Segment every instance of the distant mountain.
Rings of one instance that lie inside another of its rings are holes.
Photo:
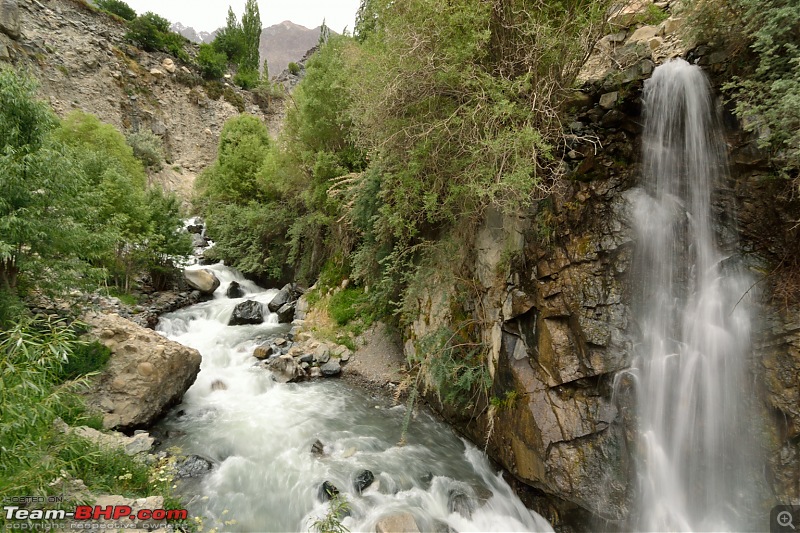
[[[173,24],[170,29],[174,32],[178,33],[190,40],[197,43],[210,43],[214,38],[216,31],[212,33],[203,31],[198,33],[194,28],[185,26],[178,22]]]
[[[259,50],[262,60],[266,58],[268,62],[270,75],[272,77],[278,75],[287,67],[290,62],[298,62],[308,50],[318,44],[321,27],[311,29],[295,24],[287,20],[279,24],[265,28],[262,32]]]
[[[289,62],[298,62],[309,49],[318,44],[320,27],[310,29],[287,20],[281,23],[263,29],[259,46],[261,58],[268,61],[270,76],[276,76],[288,67]],[[204,31],[198,32],[193,28],[185,26],[180,23],[175,23],[171,26],[171,30],[182,35],[193,42],[200,43],[210,43],[214,38],[218,30],[209,33]]]

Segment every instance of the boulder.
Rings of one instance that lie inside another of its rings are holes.
[[[275,353],[275,347],[268,342],[255,348],[253,355],[255,358],[263,360],[268,358]]]
[[[201,357],[198,351],[167,339],[158,333],[140,326],[115,314],[107,315],[86,315],[83,320],[91,329],[91,334],[111,350],[112,354],[104,370],[98,375],[91,378],[91,384],[86,395],[88,404],[104,413],[104,427],[109,428],[128,430],[149,426],[170,407],[179,402],[188,388],[193,384],[200,369]]]
[[[331,500],[334,496],[339,494],[339,491],[337,487],[328,481],[324,481],[318,490],[318,496],[321,501],[326,501]]]
[[[323,443],[319,440],[317,439],[312,445],[311,449],[311,453],[313,456],[320,457],[324,456],[324,447]]]
[[[287,285],[282,288],[269,303],[268,306],[270,312],[278,312],[279,309],[292,300],[291,285]]]
[[[278,317],[280,323],[290,323],[293,321],[295,312],[295,303],[287,303],[278,309],[277,313]]]
[[[174,62],[171,58],[165,58],[162,63],[162,66],[168,73],[173,74],[176,72],[176,66]]]
[[[132,456],[142,453],[149,452],[153,446],[155,439],[145,432],[138,433],[130,437],[118,432],[112,432],[104,433],[86,426],[68,429],[72,434],[86,439],[96,443],[99,447],[112,449],[119,448],[123,449],[127,455]]]
[[[295,318],[300,319],[305,319],[309,310],[309,304],[306,297],[302,296],[297,300],[295,308]]]
[[[206,294],[211,294],[220,286],[220,282],[214,273],[206,269],[188,269],[184,271],[184,276],[189,286]]]
[[[191,234],[202,234],[203,232],[203,228],[204,228],[203,224],[193,224],[187,226],[187,232]]]
[[[375,527],[376,533],[421,533],[412,514],[407,512],[392,515],[379,520]]]
[[[245,294],[239,283],[235,281],[232,281],[226,291],[226,295],[228,298],[235,299],[244,297]]]
[[[191,455],[175,464],[175,477],[182,479],[187,478],[195,478],[203,476],[213,468],[213,463],[209,460],[203,457],[196,455]]]
[[[475,509],[475,504],[473,500],[466,491],[460,488],[451,488],[448,492],[448,511],[451,513],[457,513],[470,520]]]
[[[6,61],[10,60],[10,53],[6,45],[2,42],[0,42],[0,61]]]
[[[362,470],[356,474],[354,481],[354,487],[357,493],[360,494],[373,483],[375,479],[373,473],[369,470]]]
[[[231,326],[247,325],[260,324],[264,321],[261,303],[251,300],[247,300],[247,301],[237,304],[229,321],[228,325]]]
[[[20,25],[19,8],[17,0],[0,0],[0,32],[4,33],[14,39],[18,39],[21,35],[20,30]]]
[[[340,363],[338,359],[332,359],[320,367],[321,372],[323,377],[331,377],[338,376],[342,372],[341,368]]]
[[[305,373],[299,364],[291,356],[283,355],[270,361],[268,367],[271,371],[275,380],[280,383],[294,382],[300,380],[305,377]]]

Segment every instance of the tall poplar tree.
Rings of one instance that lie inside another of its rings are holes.
[[[258,71],[259,65],[259,47],[262,27],[258,5],[256,0],[247,0],[244,13],[242,16],[241,23],[245,43],[244,52],[240,66],[241,68],[253,71]]]

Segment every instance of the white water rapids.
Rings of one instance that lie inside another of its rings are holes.
[[[352,513],[342,523],[352,531],[373,531],[378,520],[405,510],[413,514],[421,531],[553,531],[538,514],[528,511],[478,449],[457,437],[449,427],[421,411],[411,422],[404,446],[398,446],[405,408],[354,390],[338,379],[282,385],[273,381],[268,370],[254,366],[253,348],[270,335],[286,332],[287,326],[278,324],[275,314],[259,326],[226,326],[236,304],[249,298],[267,304],[277,291],[261,289],[222,264],[209,267],[221,281],[214,300],[162,316],[157,330],[173,340],[198,349],[203,357],[201,372],[181,403],[165,420],[162,427],[171,434],[167,444],[179,446],[184,453],[201,455],[217,462],[212,472],[183,491],[192,515],[205,517],[205,530],[214,527],[222,531],[308,531],[314,520],[325,515],[329,505],[318,500],[318,490],[323,481],[330,481],[347,497]],[[448,509],[448,495],[455,492],[468,495],[475,507],[470,519]],[[359,496],[353,487],[353,476],[365,468],[373,471],[376,481]],[[241,299],[227,299],[224,292],[232,280],[238,281],[247,294]],[[325,457],[313,457],[310,449],[317,438],[325,445]],[[227,390],[212,390],[211,384],[219,379],[227,385]]]

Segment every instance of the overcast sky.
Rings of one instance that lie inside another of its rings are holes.
[[[332,30],[340,33],[345,26],[352,32],[356,12],[360,4],[359,0],[258,0],[262,26],[267,27],[287,20],[311,28],[319,26],[325,18],[328,25]],[[212,31],[225,25],[228,6],[231,6],[239,19],[244,10],[245,0],[125,0],[138,13],[152,11],[166,18],[172,22],[179,22],[198,31]]]

